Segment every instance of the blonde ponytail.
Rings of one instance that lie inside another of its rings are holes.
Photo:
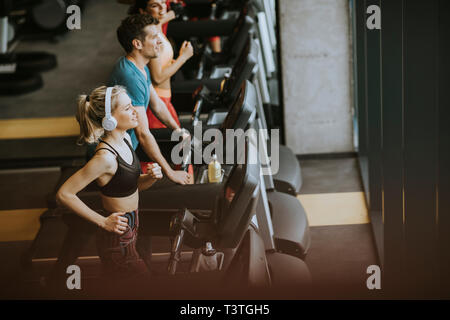
[[[76,118],[80,126],[80,136],[77,142],[80,145],[87,143],[97,143],[99,138],[100,138],[106,133],[102,126],[102,120],[105,116],[105,104],[106,86],[102,86],[93,90],[89,96],[89,101],[87,101],[87,95],[80,95],[78,99],[78,104]],[[126,93],[125,87],[119,86],[114,86],[112,92],[111,98],[112,110],[110,111],[114,112],[116,105],[116,98],[121,93]]]

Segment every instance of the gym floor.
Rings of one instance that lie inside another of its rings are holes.
[[[95,16],[95,19],[82,19],[82,32],[71,31],[56,44],[45,41],[20,42],[16,50],[46,51],[56,54],[59,64],[57,68],[44,74],[44,88],[31,94],[8,98],[2,97],[0,104],[0,157],[5,158],[12,153],[26,153],[32,155],[43,148],[41,142],[50,139],[55,149],[67,148],[70,155],[83,156],[84,150],[75,146],[75,137],[79,132],[74,117],[76,96],[104,83],[116,59],[123,54],[116,39],[115,28],[126,14],[127,7],[114,1],[99,0],[88,2],[84,15]],[[315,286],[323,293],[332,295],[333,289],[338,297],[357,297],[356,293],[366,291],[367,267],[378,263],[369,219],[366,207],[356,157],[335,159],[301,159],[303,186],[299,198],[306,210],[311,227],[311,246],[306,261],[310,269]],[[45,235],[35,257],[38,267],[31,271],[21,269],[20,264],[20,255],[30,244],[40,227],[39,216],[47,210],[47,195],[52,193],[61,173],[61,167],[49,167],[38,169],[12,170],[0,170],[0,217],[2,222],[0,226],[0,297],[10,297],[8,293],[20,283],[31,288],[48,272],[62,242],[67,227],[60,221],[56,220],[46,226]],[[86,246],[84,263],[92,266],[87,276],[97,274],[99,265],[96,259],[95,244]],[[163,238],[155,238],[152,244],[154,252],[168,252],[168,240]]]
[[[357,158],[341,158],[337,159],[317,159],[299,160],[302,169],[303,183],[301,193],[298,197],[306,211],[311,228],[311,246],[306,261],[311,271],[314,283],[320,288],[322,294],[328,293],[333,294],[329,289],[334,288],[343,295],[347,294],[352,297],[358,297],[357,294],[367,292],[366,281],[368,276],[366,272],[368,266],[378,264],[378,260],[370,221],[365,202],[361,179],[359,173]]]

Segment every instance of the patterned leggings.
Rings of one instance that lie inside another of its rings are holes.
[[[124,276],[129,275],[133,275],[137,269],[139,256],[136,249],[136,245],[139,223],[139,219],[138,210],[126,213],[124,217],[128,218],[128,226],[126,231],[121,235],[99,228],[96,235],[97,248],[99,256],[104,268],[105,273],[113,275],[119,275]]]

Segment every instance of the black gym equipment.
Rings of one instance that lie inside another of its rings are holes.
[[[281,241],[276,238],[278,228],[273,224],[271,214],[267,211],[260,208],[269,206],[265,194],[264,179],[261,179],[261,167],[252,163],[247,164],[251,155],[256,156],[257,151],[253,143],[246,139],[246,161],[244,166],[234,165],[231,170],[225,166],[224,183],[201,185],[194,185],[190,190],[198,189],[198,194],[203,194],[201,198],[193,194],[183,199],[175,197],[185,192],[182,186],[175,186],[154,192],[150,189],[143,193],[143,207],[148,207],[151,202],[152,214],[145,215],[145,223],[149,226],[168,225],[160,222],[167,219],[167,212],[178,203],[188,203],[189,211],[196,217],[186,217],[182,214],[181,219],[184,219],[185,228],[178,228],[180,233],[175,235],[175,240],[184,240],[191,246],[199,250],[205,242],[213,242],[217,250],[224,253],[223,268],[229,271],[223,279],[234,284],[236,270],[246,273],[240,276],[245,285],[256,287],[275,286],[280,285],[297,286],[297,290],[305,287],[311,281],[308,268],[298,255],[293,255]],[[236,171],[244,168],[251,169],[253,179],[259,180],[259,188],[253,192],[260,193],[258,197],[252,196],[253,200],[248,202],[235,179]],[[247,216],[248,208],[253,201],[257,201],[255,216]],[[174,242],[174,250],[170,257],[176,257],[180,242]],[[168,197],[175,200],[170,204],[162,200]],[[214,188],[219,188],[221,196],[215,196]],[[240,210],[227,212],[227,208],[239,209],[242,205]],[[240,244],[234,255],[232,249]],[[253,222],[247,227],[250,218]]]
[[[8,23],[8,17],[12,9],[17,5],[24,5],[25,1],[13,2],[10,0],[0,0],[0,28],[1,32],[0,37],[0,95],[14,95],[28,93],[39,89],[43,86],[43,82],[39,72],[47,71],[57,66],[56,59],[54,55],[43,52],[23,52],[19,53],[13,52],[8,52],[8,34],[9,30]]]
[[[310,246],[309,226],[304,208],[296,197],[296,193],[292,189],[298,178],[295,174],[299,174],[298,160],[290,158],[292,152],[288,148],[280,146],[280,170],[273,177],[271,172],[264,176],[266,188],[263,195],[266,199],[267,205],[261,205],[258,210],[265,211],[267,216],[270,212],[273,223],[273,237],[280,251],[304,259]],[[210,112],[208,119],[221,119],[213,123],[207,121],[206,125],[201,127],[203,131],[209,128],[219,128],[226,138],[226,129],[240,129],[245,130],[251,127],[255,128],[258,133],[260,129],[265,129],[264,113],[258,101],[258,97],[255,87],[246,79],[240,87],[240,94],[227,111],[223,112],[216,110]],[[204,95],[200,94],[196,103],[192,116],[192,126],[186,126],[192,133],[199,120],[199,115],[205,102]],[[176,142],[170,142],[169,138],[163,139],[160,134],[158,142],[162,149],[170,151]],[[259,145],[260,151],[265,163],[269,163],[267,151],[267,141],[261,138],[260,142],[265,145]],[[194,170],[196,179],[202,178],[202,171]],[[192,153],[196,152],[201,154],[202,150],[197,151],[193,148]],[[291,170],[291,175],[287,174],[287,170]],[[286,180],[278,180],[284,176]],[[169,152],[166,156],[170,156]]]
[[[267,74],[274,75],[276,65],[273,60],[270,28],[266,27],[266,16],[264,12],[253,13],[258,24],[253,28],[253,19],[248,16],[248,5],[244,0],[235,28],[235,32],[225,43],[223,52],[219,54],[204,52],[200,61],[196,77],[198,79],[180,81],[177,73],[172,82],[173,103],[179,112],[183,112],[191,105],[189,95],[197,85],[202,84],[210,90],[216,87],[225,72],[239,70],[239,66],[245,58],[245,50],[242,46],[247,38],[255,33],[260,38],[256,40],[261,51],[258,60],[257,78],[252,81],[258,82],[260,99],[263,106],[262,115],[265,129],[277,128],[275,124],[275,118],[272,111],[278,106],[277,98],[276,79],[267,80]],[[295,196],[299,193],[302,185],[301,169],[296,157],[288,147],[280,145],[280,169],[274,176],[274,182],[277,189]],[[186,23],[182,29],[176,31],[179,36],[184,32],[183,36],[187,37],[189,33],[193,34],[200,31],[195,31]],[[259,7],[263,8],[269,6],[265,3],[255,5],[253,0],[250,4],[253,11]],[[209,24],[209,28],[204,27],[202,32],[209,32],[217,21],[204,21]],[[210,116],[207,123],[212,124]],[[220,102],[216,101],[216,105],[220,107]],[[228,55],[231,47],[232,56]],[[224,65],[216,65],[220,63],[227,63]],[[220,113],[220,112],[215,114],[215,119]],[[250,28],[255,30],[249,33]],[[227,96],[223,93],[222,97]]]
[[[231,67],[227,66],[216,66],[213,68],[210,76],[199,80],[195,79],[191,80],[172,82],[173,102],[177,107],[178,112],[182,112],[191,109],[194,101],[196,100],[196,96],[193,92],[205,95],[205,91],[208,90],[202,110],[203,113],[212,112],[219,107],[223,109],[226,105],[235,100],[242,85],[246,80],[251,78],[253,70],[257,62],[258,49],[250,37],[249,37],[235,65]],[[213,113],[211,113],[207,120],[206,124],[210,124],[219,123]],[[198,88],[203,86],[206,88],[203,92]],[[183,127],[187,123],[182,123]]]
[[[223,107],[230,105],[230,101],[233,101],[243,82],[247,79],[257,82],[256,87],[259,88],[267,83],[261,80],[261,69],[256,70],[254,68],[258,61],[260,56],[260,50],[253,38],[249,35],[247,42],[242,51],[235,64],[232,68],[225,66],[217,66],[212,69],[211,78],[207,79],[182,81],[173,83],[172,89],[176,91],[173,97],[174,105],[176,105],[178,110],[184,110],[192,105],[186,106],[186,101],[190,102],[189,96],[195,87],[199,85],[203,85],[207,88],[198,93],[204,96],[202,108],[195,107],[195,113],[205,112],[209,114],[204,124],[205,129],[212,125],[218,125],[222,123],[226,116],[228,111]],[[279,148],[279,156],[280,164],[279,169],[274,176],[274,183],[277,190],[296,196],[300,191],[302,184],[301,170],[297,159],[290,149],[281,145]],[[269,129],[266,121],[265,110],[261,109],[258,114],[263,124],[262,129]],[[182,126],[188,129],[192,132],[192,124],[181,121]],[[263,105],[262,100],[260,89],[258,92],[258,105]],[[160,135],[157,130],[151,132],[159,139]],[[224,81],[222,91],[219,85]]]
[[[258,59],[259,49],[253,39],[249,37],[245,46],[239,58],[229,74],[231,68],[218,67],[213,70],[213,74],[221,75],[226,71],[229,75],[223,79],[212,79],[192,80],[174,83],[178,91],[174,98],[174,103],[178,109],[186,109],[186,104],[182,101],[190,101],[191,91],[197,86],[202,84],[207,87],[203,89],[197,94],[202,96],[200,105],[196,95],[194,98],[197,101],[190,103],[188,107],[195,105],[195,109],[191,117],[188,122],[180,120],[182,127],[187,128],[192,134],[194,125],[193,119],[199,119],[199,113],[209,113],[203,124],[203,130],[222,124],[228,113],[226,106],[233,106],[233,103],[243,83],[248,79],[254,78],[253,72]],[[290,149],[284,146],[279,146],[279,154],[280,164],[278,172],[274,176],[274,183],[277,190],[291,194],[295,196],[301,188],[302,181],[300,168],[297,159]],[[152,129],[152,133],[161,145],[162,140],[169,140],[172,131],[165,129]],[[260,117],[265,124],[264,111],[260,110]],[[170,155],[171,148],[164,146],[163,148],[169,150],[165,155]],[[222,90],[220,91],[219,84],[224,81]],[[239,128],[245,129],[246,124]],[[267,130],[267,125],[262,128]],[[215,89],[211,93],[211,88]],[[180,91],[184,92],[182,95]]]
[[[274,238],[278,245],[281,251],[301,258],[305,257],[310,246],[309,226],[304,209],[299,201],[296,197],[297,191],[301,185],[301,179],[300,168],[297,160],[290,149],[279,145],[279,169],[276,175],[269,174],[265,176],[269,206],[265,207],[261,207],[260,210],[270,210],[272,216],[274,232]],[[256,106],[256,117],[254,127],[258,130],[263,129],[267,129],[265,124],[264,111],[261,104],[258,100],[257,92],[254,90],[245,101],[254,100],[253,105]],[[220,112],[216,110],[212,111],[208,118],[222,119],[225,115],[226,117],[222,124],[228,124],[227,120],[230,114],[238,114],[231,107],[229,112]],[[197,117],[203,104],[199,103],[196,106],[193,118]],[[269,164],[267,144],[262,155],[266,157],[265,162]],[[248,125],[241,123],[239,128],[246,129]],[[246,87],[253,88],[248,82]],[[209,125],[216,125],[219,123],[211,123],[210,121]],[[248,117],[247,120],[254,119],[254,117]],[[253,90],[247,90],[249,93]],[[263,147],[259,144],[259,148]],[[238,128],[236,125],[234,129]]]
[[[190,59],[188,63],[181,68],[181,73],[179,72],[174,76],[174,82],[183,74],[184,80],[191,79],[200,79],[209,76],[212,67],[216,65],[234,65],[243,49],[250,30],[254,23],[253,19],[247,16],[247,5],[245,2],[240,11],[239,17],[236,19],[208,20],[190,21],[178,21],[170,22],[168,27],[167,36],[175,39],[175,41],[180,41],[188,39],[193,39],[193,43],[197,43],[196,38],[201,38],[215,36],[227,36],[222,46],[222,51],[219,53],[210,52],[205,45],[201,49],[196,49],[194,57]]]
[[[14,2],[14,6],[10,21],[11,30],[13,34],[12,38],[15,40],[40,39],[47,39],[53,41],[57,41],[59,37],[69,31],[66,24],[67,19],[71,15],[66,11],[71,5],[75,5],[79,7],[82,12],[84,8],[86,0],[19,0]]]

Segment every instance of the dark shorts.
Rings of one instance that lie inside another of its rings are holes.
[[[137,270],[139,256],[136,249],[136,245],[139,223],[139,219],[138,210],[126,213],[124,217],[128,218],[128,227],[124,234],[121,235],[99,228],[96,235],[97,248],[100,259],[103,265],[104,270],[107,274],[127,276],[128,275],[133,275]]]

